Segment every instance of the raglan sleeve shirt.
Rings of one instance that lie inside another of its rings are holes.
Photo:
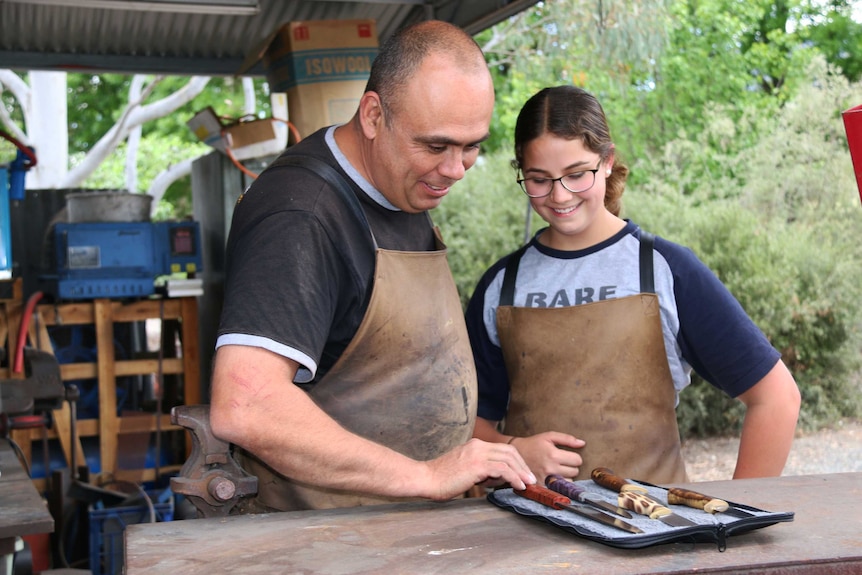
[[[760,329],[750,318],[737,300],[710,269],[688,248],[687,249],[657,237],[656,249],[667,261],[673,273],[673,282],[681,328],[677,338],[683,357],[701,377],[732,397],[736,397],[749,389],[767,375],[780,358],[780,353],[773,347]]]
[[[689,249],[657,237],[654,250],[655,273],[666,275],[655,279],[661,304],[664,330],[676,325],[675,333],[666,334],[666,347],[671,347],[669,360],[677,393],[689,384],[691,368],[703,378],[732,397],[736,397],[752,387],[773,368],[781,356],[748,316],[739,303],[713,272]],[[503,271],[510,254],[490,267],[479,281],[466,311],[466,322],[477,368],[479,400],[478,416],[491,421],[499,421],[505,417],[509,398],[509,381],[496,333],[489,334],[488,325],[493,326]],[[610,249],[615,245],[619,248],[624,242],[638,242],[639,228],[629,221],[624,231],[588,257],[607,258],[610,252],[626,261],[602,261],[602,267],[629,266],[634,270],[638,269],[636,243],[624,249]],[[637,283],[619,291],[616,298],[637,293]],[[523,305],[517,298],[517,288],[515,305]],[[550,292],[562,286],[551,286]]]

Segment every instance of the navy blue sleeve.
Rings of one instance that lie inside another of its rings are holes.
[[[656,249],[668,262],[673,271],[675,296],[680,322],[678,341],[684,358],[700,376],[732,397],[737,397],[759,382],[776,364],[780,355],[730,292],[710,269],[698,259],[692,250],[657,238]]]
[[[503,265],[503,259],[486,272],[480,280],[471,298],[466,311],[465,320],[476,366],[478,381],[478,416],[491,421],[500,421],[506,416],[509,399],[509,381],[501,349],[490,340],[483,319],[485,311],[485,294],[490,283]]]

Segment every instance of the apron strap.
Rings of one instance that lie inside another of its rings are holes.
[[[528,243],[523,246],[510,257],[506,265],[501,292],[499,306],[513,306],[514,298],[515,285],[520,261],[527,248],[531,245]]]
[[[655,293],[653,258],[653,251],[655,235],[640,229],[639,267],[640,271],[640,293]],[[530,244],[528,243],[523,246],[509,258],[505,270],[499,304],[501,306],[512,306],[514,302],[514,293],[517,274],[521,258]]]
[[[653,261],[653,249],[655,241],[655,235],[640,229],[640,244],[639,257],[640,279],[640,289],[641,293],[655,293]]]
[[[271,165],[286,165],[304,168],[315,173],[330,185],[341,197],[345,202],[345,204],[356,218],[363,223],[371,236],[375,251],[379,248],[361,204],[345,178],[333,167],[320,159],[310,156],[295,154],[284,154]]]

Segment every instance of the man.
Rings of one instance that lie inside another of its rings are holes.
[[[236,206],[229,240],[226,291],[213,374],[211,425],[215,435],[242,448],[243,467],[259,477],[260,494],[250,510],[285,510],[350,506],[416,497],[445,501],[480,483],[509,483],[520,489],[536,480],[514,447],[470,440],[476,412],[475,370],[458,297],[441,246],[427,214],[476,161],[480,142],[487,138],[494,100],[493,85],[480,49],[468,34],[449,24],[431,20],[400,31],[381,47],[355,117],[346,125],[321,130],[290,149],[255,181]],[[310,164],[309,156],[333,167],[340,177],[324,177],[325,170]]]

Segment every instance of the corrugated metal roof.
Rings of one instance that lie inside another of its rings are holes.
[[[388,0],[347,2],[327,0],[257,0],[258,12],[252,15],[222,15],[211,13],[188,13],[139,9],[147,2],[132,0],[119,0],[135,10],[85,6],[97,5],[106,0],[0,0],[0,67],[21,70],[39,69],[192,75],[234,75],[240,67],[247,54],[253,52],[270,33],[286,22],[302,20],[370,18],[376,21],[378,36],[381,42],[403,25],[430,18],[449,21],[474,34],[534,4],[538,0]],[[252,70],[252,74],[262,74],[260,66]]]

